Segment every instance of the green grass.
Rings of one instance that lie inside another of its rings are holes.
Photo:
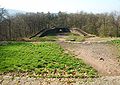
[[[78,78],[91,77],[95,77],[97,76],[97,72],[93,68],[88,65],[85,64],[82,60],[75,58],[73,57],[75,56],[65,53],[64,52],[64,51],[58,44],[50,42],[31,43],[29,42],[11,42],[11,43],[0,45],[0,73],[9,72],[14,72],[27,73],[30,75],[28,76],[46,77],[58,78],[59,77],[73,77]]]
[[[68,41],[73,41],[80,42],[85,40],[85,38],[86,37],[77,35],[71,34],[68,36],[69,37],[65,39]]]
[[[120,48],[120,40],[113,40],[109,43],[111,43],[117,47],[119,50]]]
[[[113,45],[114,44],[118,44],[119,45],[120,44],[120,40],[112,40]]]
[[[41,42],[50,41],[56,41],[57,39],[57,37],[55,36],[46,36],[44,37],[36,37],[31,40],[35,41],[39,41]]]

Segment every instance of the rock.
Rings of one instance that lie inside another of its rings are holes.
[[[105,59],[101,58],[98,60],[105,61],[103,60]]]

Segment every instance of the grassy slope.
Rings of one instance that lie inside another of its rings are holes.
[[[48,77],[94,77],[98,74],[97,73],[93,68],[88,65],[84,64],[84,63],[82,60],[74,58],[72,55],[64,53],[64,51],[59,45],[55,43],[45,42],[35,44],[31,43],[19,42],[15,42],[13,43],[2,45],[0,47],[0,71],[1,73],[6,72],[26,72],[31,74],[32,75],[43,77],[43,76]]]

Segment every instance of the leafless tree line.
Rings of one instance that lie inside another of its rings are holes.
[[[0,40],[15,40],[17,39],[29,37],[43,29],[48,29],[52,27],[63,27],[78,28],[83,30],[89,33],[94,34],[98,36],[107,37],[109,36],[114,37],[119,37],[120,35],[120,14],[117,12],[107,13],[95,14],[82,12],[78,13],[72,13],[68,14],[64,12],[54,13],[49,13],[51,12],[46,13],[40,12],[42,13],[36,12],[38,13],[27,13],[25,14],[19,13],[13,16],[9,16],[9,15],[5,9],[4,8],[0,8]]]

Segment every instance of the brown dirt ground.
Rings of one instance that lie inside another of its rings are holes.
[[[84,42],[80,43],[66,42],[62,42],[62,41],[58,43],[66,50],[69,51],[74,54],[77,56],[75,57],[82,59],[85,63],[89,64],[97,70],[100,74],[101,75],[107,76],[116,75],[120,75],[120,63],[118,57],[119,57],[118,53],[118,49],[114,46],[110,44],[107,44],[106,41],[110,40],[108,39],[103,39],[99,40],[99,38],[92,38],[88,39]]]

